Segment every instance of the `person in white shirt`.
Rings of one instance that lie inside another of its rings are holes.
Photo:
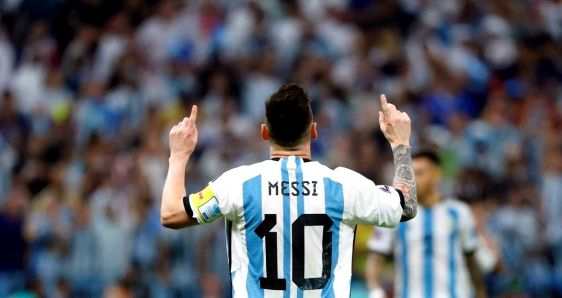
[[[225,172],[199,192],[187,195],[184,182],[186,165],[196,145],[198,133],[196,127],[197,107],[193,106],[190,116],[171,129],[169,168],[162,195],[161,220],[164,226],[175,229],[210,222],[222,216],[226,219],[227,242],[233,297],[345,297],[350,295],[351,267],[354,235],[356,224],[369,224],[386,227],[394,227],[401,221],[406,221],[415,217],[417,204],[409,141],[411,126],[408,115],[398,110],[381,95],[382,112],[378,112],[381,128],[393,150],[396,169],[393,187],[379,186],[356,172],[340,167],[333,170],[311,159],[310,141],[318,136],[307,93],[295,83],[280,87],[265,103],[265,123],[261,125],[261,137],[269,142],[271,159],[250,165],[238,167]]]
[[[406,298],[413,297],[474,297],[486,297],[485,283],[476,258],[476,251],[478,246],[477,235],[474,219],[469,206],[462,202],[454,199],[442,200],[438,187],[441,178],[440,159],[433,151],[421,151],[413,155],[413,167],[415,174],[417,193],[419,200],[419,208],[417,217],[409,222],[400,224],[397,229],[376,228],[368,244],[370,252],[366,265],[366,279],[370,292],[370,298],[384,298],[386,294],[380,285],[380,274],[386,257],[393,256],[395,265],[394,296]]]

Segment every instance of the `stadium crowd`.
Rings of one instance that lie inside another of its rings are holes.
[[[180,233],[163,229],[159,220],[159,202],[167,168],[167,139],[169,128],[184,116],[192,104],[200,105],[198,148],[189,165],[188,190],[196,191],[224,170],[268,158],[267,144],[259,140],[258,125],[263,119],[263,101],[284,82],[298,82],[308,90],[321,137],[313,143],[314,158],[329,165],[351,167],[380,184],[389,184],[393,172],[392,155],[377,125],[378,95],[385,92],[391,101],[411,115],[414,126],[413,148],[436,148],[443,159],[446,178],[442,193],[471,203],[481,232],[501,258],[488,275],[489,292],[494,296],[529,295],[536,297],[562,296],[562,0],[509,1],[457,0],[301,0],[235,1],[115,0],[10,0],[0,2],[0,297],[37,294],[52,297],[96,297],[104,293],[127,293],[142,297],[222,297],[230,294],[222,221]]]

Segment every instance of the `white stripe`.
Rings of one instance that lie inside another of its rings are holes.
[[[245,236],[241,234],[240,228],[245,225],[243,218],[240,223],[233,223],[232,240],[232,259],[232,272],[236,272],[235,273],[233,281],[233,286],[236,290],[235,293],[236,297],[248,297],[246,285],[248,265],[241,266],[244,264],[248,264],[249,262],[247,255],[247,250],[245,244]]]
[[[342,296],[349,295],[350,291],[350,283],[351,271],[352,267],[351,265],[353,249],[353,241],[354,226],[353,228],[347,225],[340,221],[339,251],[338,262],[333,273],[334,283],[333,287],[335,296],[338,297]]]
[[[449,294],[449,242],[450,232],[452,228],[452,223],[450,219],[450,216],[447,211],[437,206],[433,208],[432,237],[433,260],[432,264],[433,272],[433,284],[432,286],[434,294],[443,293]]]
[[[414,225],[409,225],[407,233],[408,257],[409,272],[410,274],[408,278],[409,284],[409,293],[411,297],[415,297],[416,293],[423,294],[423,282],[424,278],[423,269],[423,261],[424,257],[423,252],[423,213],[420,209],[416,217],[417,220]],[[412,243],[417,243],[417,245],[412,245]]]
[[[319,226],[306,230],[305,237],[305,278],[310,277],[317,277],[321,276],[322,268],[322,242],[323,228]],[[303,175],[303,181],[319,181],[316,187],[318,195],[305,197],[304,202],[304,214],[321,214],[326,213],[325,207],[325,203],[322,172],[317,170],[314,166],[314,164],[306,163],[302,163]],[[312,298],[321,297],[322,289],[312,290],[303,291],[303,298]],[[307,247],[306,243],[312,243],[314,242],[321,245],[315,248]],[[313,189],[313,185],[308,185],[312,194]]]

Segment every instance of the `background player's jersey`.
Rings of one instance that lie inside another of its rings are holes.
[[[226,218],[232,284],[234,297],[349,297],[354,230],[357,223],[365,223],[388,227],[393,227],[399,223],[402,214],[399,193],[389,186],[378,186],[358,173],[344,168],[330,169],[317,162],[305,162],[299,157],[290,156],[277,161],[269,160],[248,166],[239,167],[226,172],[199,193],[191,195],[190,201],[201,199],[201,204],[195,203],[194,216],[212,220],[219,212],[212,205],[215,201],[221,214]],[[204,202],[212,202],[205,206]]]
[[[376,228],[368,244],[370,250],[387,255],[394,254],[395,268],[395,297],[472,297],[472,289],[465,261],[464,254],[476,251],[478,241],[473,216],[468,206],[460,201],[448,200],[439,203],[431,208],[424,208],[418,204],[417,217],[407,222],[401,223],[397,229]]]

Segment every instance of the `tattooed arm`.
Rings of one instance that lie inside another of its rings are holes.
[[[402,205],[403,209],[403,214],[401,220],[402,222],[407,221],[415,217],[417,212],[417,200],[415,178],[412,166],[411,151],[411,147],[401,144],[394,148],[393,149],[395,172],[393,183],[393,187],[401,191],[403,195],[403,201]]]
[[[380,98],[382,111],[379,112],[379,122],[381,130],[390,144],[394,155],[395,173],[393,185],[396,189],[400,190],[403,196],[403,200],[402,204],[403,210],[401,221],[407,221],[415,217],[417,210],[417,201],[415,181],[411,157],[411,148],[409,144],[409,140],[411,132],[411,122],[409,116],[404,112],[398,111],[393,104],[388,103],[384,93]]]

